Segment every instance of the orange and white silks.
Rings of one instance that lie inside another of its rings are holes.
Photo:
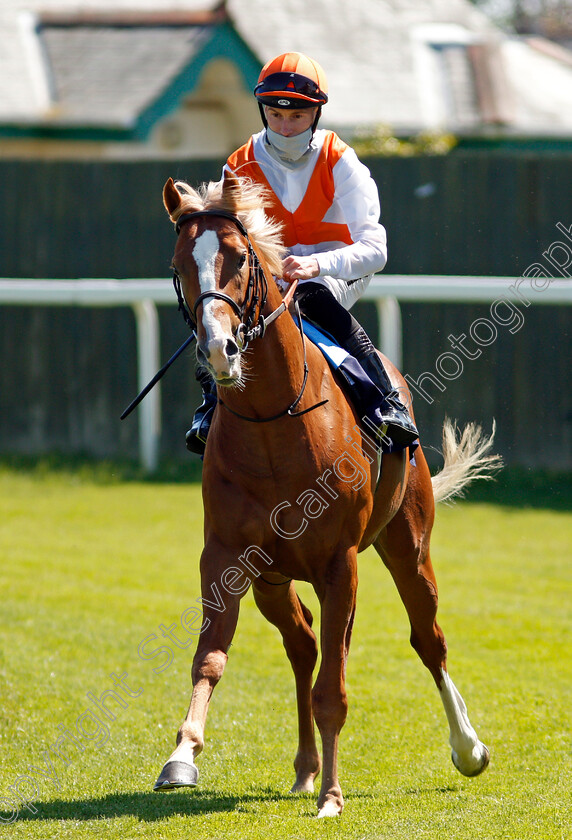
[[[306,245],[316,245],[323,242],[337,242],[351,245],[354,241],[346,224],[325,221],[328,212],[332,206],[335,194],[334,168],[348,147],[333,131],[325,131],[323,141],[305,192],[298,206],[291,213],[284,205],[269,182],[255,156],[255,145],[253,137],[228,158],[227,165],[236,174],[245,174],[267,188],[271,197],[271,205],[268,209],[270,215],[283,224],[284,243],[288,249],[297,244]]]

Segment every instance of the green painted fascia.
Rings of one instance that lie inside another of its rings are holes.
[[[572,137],[512,136],[499,136],[495,137],[487,136],[474,136],[472,137],[460,137],[451,154],[469,150],[516,153],[525,152],[543,153],[572,152]]]
[[[0,138],[17,139],[32,139],[86,142],[125,142],[133,139],[133,133],[129,127],[117,126],[99,126],[48,124],[36,124],[2,123],[0,127]]]
[[[195,89],[203,70],[208,63],[217,58],[226,58],[234,62],[241,73],[247,87],[253,91],[263,64],[231,25],[225,23],[213,27],[213,32],[186,67],[172,82],[162,95],[138,116],[133,133],[133,138],[140,141],[146,140],[151,130],[158,122],[178,108],[181,99]]]

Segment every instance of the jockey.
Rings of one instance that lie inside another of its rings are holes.
[[[283,282],[299,281],[295,294],[303,314],[331,335],[362,367],[369,387],[366,412],[375,418],[380,436],[391,439],[396,448],[404,448],[417,440],[418,432],[405,406],[391,383],[373,344],[365,331],[348,310],[363,293],[373,275],[385,266],[387,256],[385,228],[379,223],[380,206],[377,188],[368,170],[358,159],[354,151],[333,132],[317,128],[323,105],[328,101],[326,76],[319,64],[301,53],[289,52],[275,58],[264,66],[255,89],[264,128],[228,158],[225,168],[264,185],[273,199],[266,212],[283,223],[283,237],[288,254],[283,261]],[[216,400],[216,387],[205,370],[199,370],[197,376],[203,388],[204,401],[196,413],[186,439],[189,450],[202,455]]]

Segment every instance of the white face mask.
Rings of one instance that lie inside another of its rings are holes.
[[[269,142],[278,153],[280,157],[290,161],[296,161],[300,159],[308,149],[312,139],[313,133],[312,128],[309,128],[305,131],[295,136],[287,137],[279,134],[268,127],[267,130],[267,137]]]

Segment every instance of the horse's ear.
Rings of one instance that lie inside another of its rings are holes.
[[[169,178],[166,183],[163,189],[163,200],[165,208],[171,217],[179,207],[181,202],[181,196],[176,187],[172,178]]]
[[[225,205],[230,212],[236,213],[239,203],[241,192],[240,182],[235,174],[227,170],[224,173],[222,194]]]

